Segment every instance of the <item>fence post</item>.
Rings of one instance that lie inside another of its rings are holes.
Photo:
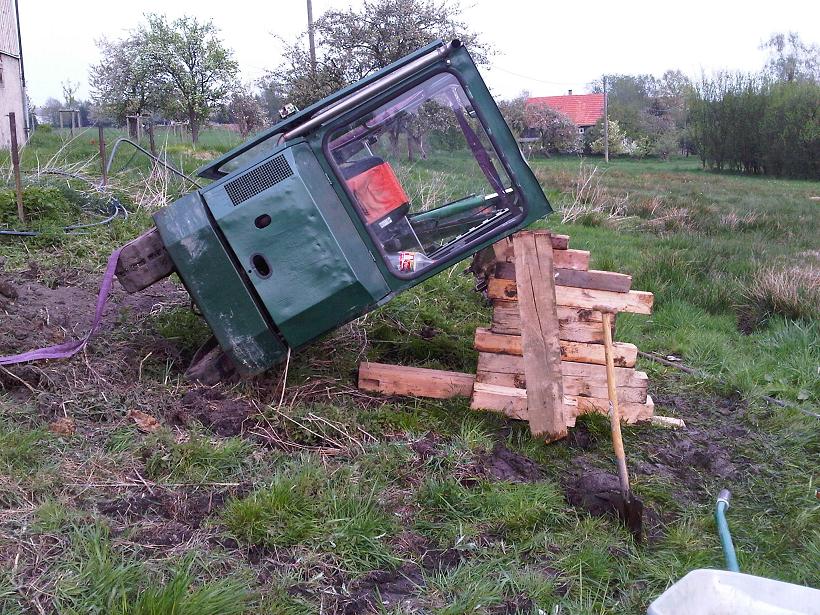
[[[99,123],[98,127],[99,141],[99,152],[101,161],[102,183],[103,187],[107,186],[108,176],[107,178],[106,157],[106,146],[103,126]]]
[[[155,156],[157,155],[156,150],[154,134],[154,127],[153,118],[149,119],[147,124],[147,128],[149,139],[149,148],[151,153]]]
[[[11,152],[11,157],[15,179],[16,189],[16,196],[18,216],[22,224],[27,222],[23,202],[23,190],[20,170],[17,138],[15,113],[11,111],[8,115],[9,119]]]

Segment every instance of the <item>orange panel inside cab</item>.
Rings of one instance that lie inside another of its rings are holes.
[[[382,218],[397,208],[409,202],[407,195],[388,163],[384,162],[346,180],[347,185],[357,200],[367,224],[371,224]]]

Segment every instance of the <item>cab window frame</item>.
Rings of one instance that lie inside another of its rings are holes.
[[[407,272],[398,271],[392,267],[380,240],[366,222],[360,209],[357,199],[348,186],[341,169],[330,149],[331,137],[341,128],[351,124],[421,84],[439,75],[448,74],[454,77],[473,107],[473,111],[494,151],[495,157],[503,169],[520,204],[520,213],[492,228],[492,233],[496,235],[503,234],[506,229],[514,227],[527,217],[529,206],[523,189],[517,181],[499,147],[496,138],[489,129],[483,110],[476,107],[474,99],[459,72],[449,67],[435,67],[435,70],[426,71],[405,83],[400,88],[389,92],[353,110],[329,124],[323,135],[322,148],[325,159],[334,173],[337,184],[344,192],[360,224],[367,234],[379,254],[381,261],[379,265],[397,279],[410,280],[430,274],[457,262],[474,247],[486,241],[489,232],[485,232],[466,242],[457,250],[432,264],[417,271]],[[475,156],[471,151],[471,155],[476,163]]]

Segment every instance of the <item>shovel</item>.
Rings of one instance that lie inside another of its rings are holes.
[[[616,458],[621,492],[623,503],[618,508],[618,514],[637,540],[641,540],[642,535],[643,505],[642,501],[635,497],[630,488],[625,455],[621,432],[620,416],[617,395],[614,366],[612,332],[612,327],[614,314],[610,312],[603,312],[603,326],[609,406],[609,412],[613,446]]]

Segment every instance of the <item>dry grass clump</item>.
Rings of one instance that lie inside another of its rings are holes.
[[[786,269],[762,268],[742,287],[741,295],[744,302],[738,306],[738,323],[741,331],[750,333],[761,327],[774,316],[780,316],[792,320],[810,320],[820,318],[820,267],[811,265],[800,267],[794,266]]]
[[[624,218],[626,214],[629,197],[628,193],[620,194],[613,194],[607,189],[602,180],[602,175],[597,166],[589,167],[582,161],[573,186],[569,189],[569,197],[573,200],[562,203],[560,210],[562,218],[562,223],[578,223],[591,225]]]

